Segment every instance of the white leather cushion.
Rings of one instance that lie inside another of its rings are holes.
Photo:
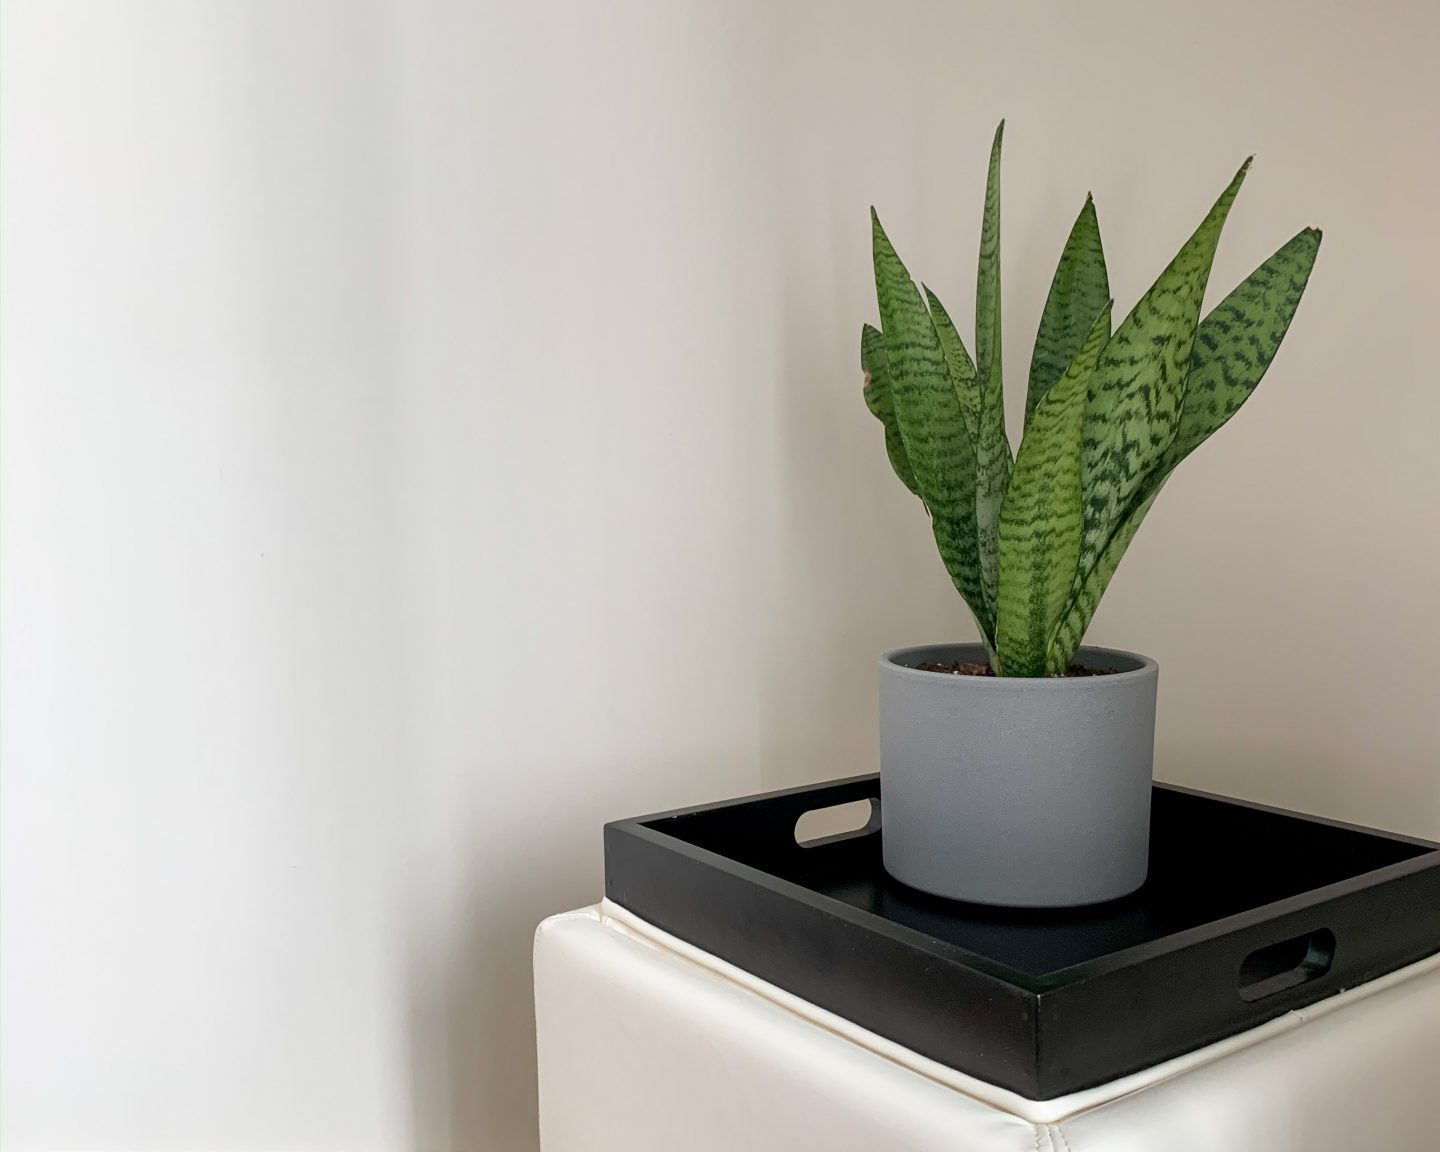
[[[1049,1102],[1032,1102],[942,1066],[756,979],[607,903],[546,921],[536,934],[535,967],[542,1145],[546,1152],[678,1150],[744,1152],[813,1147],[842,1152],[939,1152],[1212,1152],[1363,1152],[1438,1152],[1440,1139],[1429,1130],[1428,1097],[1440,1071],[1440,956],[1136,1076]]]

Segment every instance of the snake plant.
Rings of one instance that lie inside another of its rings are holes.
[[[1312,227],[1299,232],[1202,318],[1202,302],[1220,232],[1251,162],[1246,160],[1190,239],[1132,310],[1112,331],[1112,299],[1094,204],[1088,197],[1067,239],[1044,306],[1029,371],[1023,434],[1015,457],[1005,430],[1001,366],[1000,175],[1003,120],[991,147],[979,252],[973,360],[939,298],[910,279],[872,208],[873,258],[881,327],[863,326],[861,348],[865,403],[882,424],[888,457],[898,477],[924,503],[945,568],[977,621],[995,675],[1034,677],[1065,674],[1124,551],[1174,468],[1233,415],[1260,382],[1288,329],[1316,258],[1322,234]]]

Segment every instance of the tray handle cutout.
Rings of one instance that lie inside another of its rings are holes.
[[[794,836],[797,844],[803,848],[811,848],[868,834],[880,827],[879,801],[871,798],[852,801],[806,811],[799,816],[794,827]]]
[[[1321,977],[1332,968],[1336,941],[1330,929],[1319,929],[1254,950],[1243,960],[1239,972],[1239,995],[1247,1002],[1254,1002]]]

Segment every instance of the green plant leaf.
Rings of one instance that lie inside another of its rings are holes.
[[[920,496],[930,511],[934,536],[951,579],[975,615],[987,640],[993,639],[993,625],[986,620],[978,562],[975,523],[975,457],[958,396],[935,327],[918,290],[886,236],[872,208],[873,252],[877,295],[881,317],[889,386],[897,421]]]
[[[983,594],[988,615],[995,617],[999,578],[998,523],[1012,468],[1012,455],[1005,429],[1002,360],[1000,244],[1001,240],[1000,205],[1001,156],[1004,126],[1003,119],[996,128],[989,159],[977,274],[976,311],[976,350],[980,388],[980,410],[975,446],[977,465],[977,532]]]
[[[1108,303],[1092,321],[1090,333],[1068,369],[1040,401],[1024,436],[999,521],[1000,576],[996,644],[1000,665],[996,673],[1009,676],[1041,676],[1053,670],[1046,665],[1050,637],[1070,597],[1079,561],[1083,519],[1081,476],[1082,430],[1090,380],[1109,332],[1110,315]]]
[[[1111,577],[1166,480],[1181,461],[1229,420],[1256,388],[1274,358],[1294,316],[1318,253],[1321,237],[1319,230],[1305,229],[1277,251],[1208,314],[1197,330],[1178,430],[1157,469],[1137,493],[1093,566],[1083,574],[1053,641],[1054,654],[1068,663],[1081,643]]]
[[[1251,161],[1247,159],[1197,230],[1107,342],[1091,380],[1086,416],[1083,470],[1086,493],[1084,534],[1078,583],[1093,569],[1139,488],[1154,471],[1175,437],[1203,295],[1221,230]]]
[[[864,397],[868,408],[883,424],[887,455],[896,474],[909,490],[918,496],[919,492],[905,449],[895,413],[888,375],[883,335],[871,325],[862,325],[861,363],[864,374]]]
[[[1088,197],[1069,234],[1047,296],[1035,342],[1029,373],[1025,419],[1027,425],[1037,403],[1061,376],[1083,345],[1094,317],[1110,298],[1108,276],[1093,198]]]
[[[973,443],[978,437],[980,402],[979,383],[975,367],[948,313],[939,299],[927,286],[923,288],[952,380],[955,384],[966,423],[967,432]]]
[[[999,568],[998,525],[1012,470],[1012,455],[1004,424],[1003,394],[997,382],[983,393],[978,440],[976,444],[977,474],[976,504],[977,540],[983,590],[987,611],[994,619],[998,594]]]
[[[1197,332],[1178,430],[1161,463],[1165,475],[1230,419],[1256,388],[1274,358],[1294,316],[1318,254],[1322,233],[1314,228],[1302,230],[1260,266],[1205,317]]]
[[[996,129],[991,148],[983,213],[978,266],[975,315],[976,327],[975,348],[982,395],[991,388],[998,390],[1002,387],[1001,353],[1000,214],[1000,170],[1004,123],[1003,119]]]
[[[1126,517],[1120,522],[1097,561],[1083,576],[1070,599],[1052,637],[1046,663],[1052,667],[1067,668],[1078,650],[1103,593],[1120,561],[1164,483],[1162,478]]]

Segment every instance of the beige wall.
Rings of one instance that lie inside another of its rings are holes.
[[[9,0],[0,11],[0,615],[0,949],[0,1137],[9,1149],[527,1148],[534,1145],[528,934],[541,915],[597,896],[603,819],[874,767],[873,658],[887,646],[969,634],[916,505],[893,478],[858,390],[857,325],[872,314],[865,208],[875,202],[911,268],[969,317],[985,151],[996,119],[1006,116],[1004,306],[1013,416],[1045,288],[1085,191],[1095,192],[1119,305],[1130,307],[1247,153],[1258,154],[1215,266],[1216,288],[1227,288],[1303,225],[1326,229],[1319,265],[1289,340],[1258,396],[1168,487],[1112,586],[1091,638],[1152,653],[1162,663],[1161,776],[1276,803],[1440,837],[1440,680],[1431,592],[1440,582],[1440,392],[1433,380],[1440,84],[1431,65],[1440,19],[1429,3],[996,4],[799,2],[452,3]]]

